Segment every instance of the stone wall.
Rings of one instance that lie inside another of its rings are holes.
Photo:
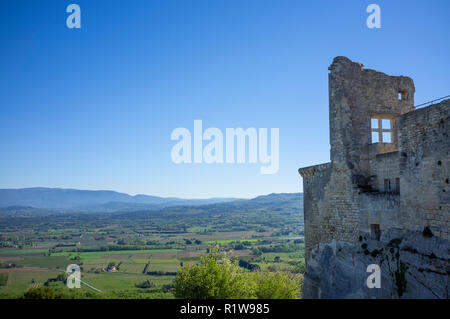
[[[305,236],[308,240],[305,244],[305,256],[308,260],[311,249],[324,239],[321,238],[323,220],[324,216],[320,214],[318,204],[324,200],[323,188],[328,184],[330,177],[331,167],[330,163],[318,165],[304,168],[299,170],[300,174],[303,176],[304,190],[303,196],[304,210],[304,220],[306,221],[304,230]]]
[[[348,167],[337,162],[334,162],[300,169],[299,171],[303,178],[304,196],[305,242],[305,253],[306,261],[308,261],[310,255],[310,251],[320,242],[328,242],[334,239],[346,241],[355,241],[358,236],[358,211],[357,202],[354,197],[356,193]]]
[[[440,103],[402,115],[399,119],[399,141],[401,198],[402,214],[404,218],[402,226],[411,229],[423,229],[428,225],[433,233],[449,240],[450,222],[450,187],[449,183],[450,177],[450,119],[450,99]]]
[[[362,64],[353,62],[346,57],[336,57],[329,68],[329,102],[331,161],[338,161],[348,164],[355,175],[367,175],[369,168],[369,155],[368,148],[371,143],[371,117],[382,115],[392,118],[392,126],[395,133],[397,126],[396,116],[414,110],[414,97],[415,87],[411,78],[402,76],[390,76],[378,71],[363,68]],[[392,137],[393,141],[392,146],[397,145],[397,138],[395,134]],[[400,101],[398,97],[400,92],[403,97]],[[396,151],[395,147],[390,151]]]
[[[435,238],[439,244],[440,268],[438,277],[419,274],[425,269],[433,273],[433,261],[419,262],[429,255],[397,257],[397,270],[389,267],[387,271],[399,271],[401,263],[412,269],[408,274],[414,283],[408,292],[410,296],[442,297],[448,294],[448,276],[445,269],[449,268],[450,196],[450,137],[450,100],[414,111],[414,84],[410,78],[389,76],[377,71],[364,69],[362,65],[343,57],[336,57],[329,69],[331,163],[301,168],[299,172],[303,178],[305,231],[305,254],[307,266],[306,283],[306,297],[327,295],[322,289],[335,289],[328,294],[332,296],[343,287],[327,287],[326,273],[323,280],[317,276],[322,268],[333,271],[341,266],[346,269],[351,265],[363,266],[367,258],[359,258],[361,241],[371,239],[373,245],[382,249],[388,249],[391,240],[400,241],[408,236],[408,242],[416,245],[404,247],[408,251],[429,250],[420,243],[426,238]],[[388,118],[391,125],[391,142],[371,143],[371,118]],[[426,294],[416,290],[427,276],[437,284],[429,286]],[[332,283],[350,279],[351,275],[333,273]],[[348,251],[349,255],[341,254],[333,248],[336,242]],[[396,295],[392,284],[379,296]],[[346,296],[370,296],[366,294],[353,294],[351,290],[344,289]],[[324,258],[335,258],[336,265],[329,264]],[[393,278],[391,273],[383,273],[384,278]],[[442,275],[447,276],[447,282],[440,280]],[[346,282],[347,287],[356,283]],[[360,281],[363,273],[358,273]]]
[[[344,57],[336,57],[330,67],[329,86],[331,163],[326,164],[326,171],[322,165],[299,170],[304,182],[304,199],[306,252],[307,259],[312,248],[319,242],[326,242],[332,239],[355,242],[362,231],[367,231],[369,225],[361,225],[362,221],[369,220],[360,216],[360,201],[363,196],[361,187],[379,189],[379,181],[375,178],[380,174],[382,184],[384,177],[391,174],[398,177],[398,165],[392,164],[392,157],[398,157],[397,148],[397,133],[393,134],[393,143],[383,143],[371,144],[371,116],[376,115],[384,115],[392,118],[392,128],[395,133],[397,116],[413,109],[414,97],[414,84],[410,78],[389,76],[380,72],[364,68],[362,64],[353,62]],[[398,99],[398,92],[402,92],[402,100]]]

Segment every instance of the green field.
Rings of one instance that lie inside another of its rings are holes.
[[[149,254],[157,252],[175,252],[180,250],[174,249],[150,249],[146,250],[129,250],[107,251],[85,252],[67,252],[69,251],[52,253],[51,256],[63,256],[70,257],[78,256],[83,259],[97,259],[103,256],[114,255],[119,254],[127,255],[131,256],[135,254]]]
[[[5,255],[14,255],[33,254],[39,254],[48,252],[48,249],[8,249],[6,250],[0,250],[0,256]]]
[[[209,244],[227,244],[235,242],[249,242],[253,243],[258,241],[258,239],[227,239],[223,240],[210,240],[206,242]]]
[[[146,212],[127,213],[122,215],[90,214],[66,214],[46,216],[15,216],[0,215],[0,298],[18,298],[32,287],[47,286],[72,298],[173,298],[173,280],[180,267],[197,263],[213,246],[218,245],[221,252],[225,253],[247,271],[281,271],[301,275],[304,271],[303,225],[299,215],[292,213],[291,206],[281,209],[253,209],[235,207],[222,213],[213,206],[213,213],[196,211],[197,208],[176,208],[163,214],[150,217]],[[82,280],[99,289],[99,293],[84,285],[79,289],[68,289],[61,277],[69,264],[78,264],[81,268]]]
[[[34,284],[41,285],[45,283],[49,278],[57,276],[61,272],[55,271],[42,271],[38,271],[30,272],[31,271],[21,272],[10,272],[9,275],[8,281],[6,286],[0,287],[0,295],[7,294],[16,296],[21,294],[28,288]]]

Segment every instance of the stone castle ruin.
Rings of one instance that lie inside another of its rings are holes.
[[[403,76],[391,76],[369,69],[344,57],[336,57],[329,68],[330,163],[298,169],[303,179],[304,197],[305,240],[307,270],[303,287],[303,298],[449,298],[450,292],[450,122],[450,99],[424,108],[414,109],[414,86],[413,79]],[[381,270],[381,288],[369,288],[366,283],[368,275],[367,267],[372,264],[379,265]]]

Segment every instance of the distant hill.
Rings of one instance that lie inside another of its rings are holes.
[[[128,194],[111,191],[99,191],[68,189],[53,188],[38,188],[10,189],[0,189],[0,208],[23,207],[31,207],[41,209],[97,211],[113,212],[118,211],[133,211],[147,209],[160,209],[166,207],[183,205],[184,206],[200,205],[231,201],[237,200],[233,198],[188,199],[175,198],[173,197],[165,198],[156,196],[142,195],[138,195],[132,196]]]
[[[249,199],[223,198],[197,199],[164,198],[155,196],[141,195],[132,196],[127,194],[113,191],[96,191],[54,188],[27,188],[23,189],[0,189],[0,214],[22,214],[31,215],[46,214],[54,212],[118,213],[124,216],[137,216],[191,214],[220,214],[230,212],[236,212],[275,211],[285,213],[301,213],[303,209],[303,193],[285,193],[264,195]]]
[[[252,199],[242,199],[226,202],[216,203],[204,205],[192,206],[179,206],[169,207],[147,211],[143,210],[139,211],[126,213],[121,216],[125,218],[128,216],[134,218],[138,217],[153,216],[183,215],[190,214],[190,215],[205,214],[225,214],[231,212],[235,213],[258,212],[273,212],[303,214],[303,193],[282,193],[276,194],[272,194],[259,196]]]

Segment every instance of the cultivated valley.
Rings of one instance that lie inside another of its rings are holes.
[[[8,206],[0,209],[0,298],[22,298],[30,288],[48,287],[60,298],[174,298],[173,287],[174,278],[181,267],[198,263],[201,256],[218,246],[219,252],[225,253],[246,273],[264,272],[271,273],[282,272],[301,281],[304,271],[304,256],[302,194],[272,194],[248,200],[232,199],[216,199],[211,202],[185,201],[168,204],[144,204],[132,202],[118,202],[97,203],[83,209],[68,205],[63,208],[38,208],[31,206]],[[66,267],[71,263],[81,266],[81,289],[69,289],[66,285]]]

